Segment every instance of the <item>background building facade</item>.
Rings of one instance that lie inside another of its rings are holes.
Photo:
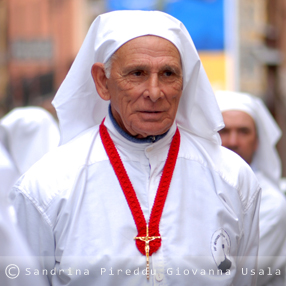
[[[5,7],[5,16],[2,15],[1,20],[6,24],[0,27],[3,27],[5,36],[3,40],[6,50],[1,52],[5,62],[4,66],[7,73],[7,78],[1,87],[1,93],[2,105],[5,97],[5,104],[9,109],[16,106],[26,105],[45,100],[53,96],[56,90],[64,78],[79,48],[85,34],[84,19],[84,1],[80,0],[2,0]],[[2,95],[5,90],[6,96]]]

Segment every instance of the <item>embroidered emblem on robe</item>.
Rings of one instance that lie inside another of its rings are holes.
[[[230,252],[231,242],[229,236],[225,230],[224,229],[220,229],[216,231],[215,231],[211,239],[211,251],[215,262],[218,268],[219,269],[224,273],[231,268],[232,263],[230,259]]]

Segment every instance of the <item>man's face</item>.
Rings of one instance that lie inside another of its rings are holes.
[[[223,117],[225,125],[225,128],[219,131],[222,141],[222,145],[227,148],[233,151],[239,155],[249,164],[251,163],[253,155],[257,148],[258,144],[258,140],[257,136],[255,123],[252,117],[248,114],[242,111],[232,110],[222,112]]]
[[[112,114],[118,123],[120,127],[128,133],[139,138],[143,138],[150,135],[157,135],[162,134],[170,128],[174,121],[182,92],[183,85],[182,68],[180,55],[177,49],[172,43],[165,39],[154,36],[143,36],[131,40],[122,46],[116,51],[111,68],[111,73],[106,85],[110,96]]]

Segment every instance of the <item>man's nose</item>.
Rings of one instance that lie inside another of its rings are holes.
[[[238,136],[237,132],[233,131],[234,132],[230,132],[228,140],[228,145],[232,147],[234,147],[235,145],[235,148],[238,144]]]
[[[146,83],[146,88],[144,92],[143,91],[143,95],[145,98],[148,97],[150,98],[152,102],[156,102],[158,99],[163,97],[164,95],[164,94],[160,87],[160,83],[159,78],[157,74],[151,74],[149,78]]]

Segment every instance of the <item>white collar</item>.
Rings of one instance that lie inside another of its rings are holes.
[[[112,139],[116,147],[120,149],[122,148],[126,150],[145,150],[151,146],[152,146],[154,150],[158,150],[164,146],[169,146],[171,142],[176,131],[177,126],[175,122],[174,122],[166,135],[162,138],[156,142],[152,143],[153,142],[145,143],[136,143],[129,140],[123,136],[118,131],[114,126],[110,117],[108,113],[105,120],[104,124],[107,128]]]

